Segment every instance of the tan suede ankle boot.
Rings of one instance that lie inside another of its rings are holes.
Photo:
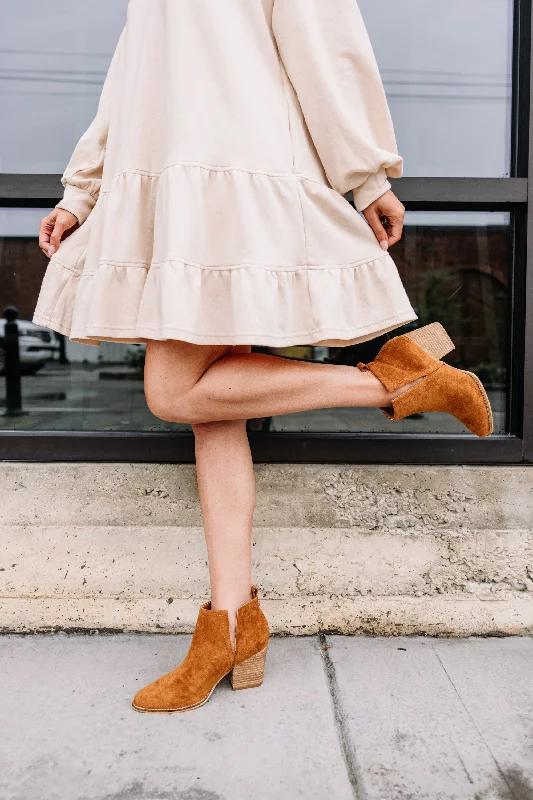
[[[235,657],[231,677],[231,683],[234,690],[257,687],[263,682],[269,635],[269,628],[267,620],[259,605],[257,588],[252,586],[252,600],[240,607],[237,612],[236,639]]]
[[[385,343],[374,360],[368,364],[358,363],[359,369],[369,371],[377,377],[389,392],[393,392],[410,383],[423,378],[417,385],[399,395],[392,403],[392,408],[382,408],[383,413],[391,420],[399,420],[416,413],[436,411],[449,413],[457,418],[471,431],[478,436],[483,437],[493,433],[493,420],[491,406],[485,390],[478,377],[472,373],[452,367],[439,360],[455,348],[453,343],[440,323],[433,323],[415,331],[394,338]]]
[[[196,708],[207,702],[215,687],[228,673],[232,672],[232,685],[234,689],[252,688],[261,685],[263,680],[269,632],[268,623],[259,605],[257,588],[253,586],[251,600],[237,610],[236,647],[235,652],[231,646],[228,612],[224,610],[212,610],[210,602],[201,606],[190,648],[183,662],[173,670],[142,689],[136,694],[132,705],[135,710],[143,712],[180,712]]]

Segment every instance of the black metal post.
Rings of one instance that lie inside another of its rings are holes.
[[[13,306],[9,306],[4,309],[3,314],[6,321],[4,331],[5,376],[6,382],[6,416],[19,416],[22,412],[21,372],[20,368],[19,335],[18,325],[16,321],[18,314],[18,309]]]

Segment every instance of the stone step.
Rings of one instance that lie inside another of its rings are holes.
[[[254,573],[274,631],[282,633],[310,633],[325,629],[347,633],[459,635],[528,633],[533,631],[533,472],[525,468],[328,467],[308,465],[258,465],[258,501],[254,534]],[[206,554],[193,467],[115,464],[6,464],[0,464],[0,630],[9,631],[72,629],[190,631],[200,603],[208,597]]]
[[[458,529],[497,530],[530,529],[533,523],[533,470],[529,467],[467,467],[284,465],[258,464],[255,468],[257,484],[257,506],[254,523],[260,527],[331,527],[415,531]],[[0,462],[0,525],[168,525],[185,527],[201,525],[194,465],[34,463]]]

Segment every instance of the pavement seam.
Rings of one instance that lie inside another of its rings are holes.
[[[510,794],[510,798],[514,800],[520,800],[509,783],[506,776],[487,741],[462,697],[441,658],[434,643],[432,643],[431,647],[446,677],[456,694],[459,701],[487,750],[495,765],[498,773]]]
[[[350,784],[353,792],[354,800],[369,800],[363,788],[360,771],[355,754],[355,749],[350,735],[348,721],[341,700],[335,667],[329,655],[329,647],[326,636],[323,632],[319,632],[318,638],[324,665],[326,681],[332,702],[334,721],[338,739]]]

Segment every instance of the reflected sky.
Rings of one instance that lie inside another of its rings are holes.
[[[359,0],[387,90],[401,154],[405,157],[405,174],[415,176],[504,176],[509,174],[510,146],[511,87],[512,0],[448,0],[445,4],[422,0]],[[4,119],[0,131],[0,171],[62,173],[77,141],[93,118],[105,73],[125,19],[127,0],[94,0],[90,3],[73,3],[69,0],[16,0],[3,9],[0,33],[0,92]]]

